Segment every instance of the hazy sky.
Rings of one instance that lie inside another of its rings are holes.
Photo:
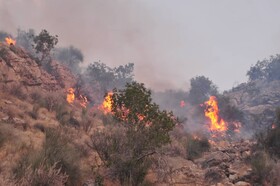
[[[100,61],[110,66],[115,66],[131,62],[135,63],[136,80],[140,81],[157,90],[176,88],[187,90],[190,78],[199,75],[204,75],[208,77],[222,90],[226,90],[237,84],[247,80],[246,73],[250,66],[260,60],[280,52],[280,0],[274,0],[78,0],[0,0],[0,29],[16,34],[17,28],[26,29],[33,28],[38,32],[45,27],[52,35],[59,34],[59,46],[65,46],[72,45],[82,50],[85,56],[85,63]]]

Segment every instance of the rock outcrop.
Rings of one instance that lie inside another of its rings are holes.
[[[51,62],[51,73],[49,73],[42,68],[41,67],[32,56],[25,52],[22,48],[12,45],[8,45],[0,42],[0,83],[1,87],[8,88],[16,85],[20,85],[24,86],[27,90],[32,87],[37,87],[43,90],[48,91],[54,91],[59,90],[62,88],[67,88],[75,85],[76,79],[68,69],[54,61]]]
[[[259,81],[250,82],[241,84],[237,87],[226,93],[226,95],[230,97],[231,102],[241,110],[244,112],[246,122],[246,126],[252,130],[253,129],[257,130],[261,130],[265,128],[271,127],[274,121],[275,117],[275,109],[280,106],[280,81],[270,81],[270,82],[263,80],[257,80]]]
[[[160,179],[156,178],[156,175],[152,173],[148,174],[148,179],[155,185],[174,185],[197,186],[203,186],[207,185],[212,186],[230,186],[239,185],[250,186],[252,171],[250,164],[248,162],[250,158],[251,152],[251,148],[254,143],[250,141],[244,141],[234,142],[230,143],[225,141],[221,141],[212,145],[210,152],[205,153],[202,157],[193,161],[188,160],[181,157],[166,157],[165,160],[168,165],[167,171],[163,179],[159,181]]]

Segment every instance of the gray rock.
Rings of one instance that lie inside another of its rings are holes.
[[[238,181],[240,182],[235,183],[235,186],[251,186],[251,184],[247,182],[242,181]]]

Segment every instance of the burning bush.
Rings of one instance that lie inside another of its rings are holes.
[[[103,131],[94,133],[91,137],[91,143],[89,144],[93,149],[97,151],[100,157],[107,167],[108,167],[113,178],[118,179],[122,185],[125,184],[137,185],[143,182],[146,174],[151,165],[151,155],[156,154],[156,149],[169,142],[170,142],[169,132],[172,130],[175,125],[176,120],[172,114],[165,111],[160,111],[157,105],[151,102],[151,92],[144,87],[144,85],[135,82],[127,85],[125,90],[114,90],[112,107],[112,115],[119,121],[121,125],[109,126]]]

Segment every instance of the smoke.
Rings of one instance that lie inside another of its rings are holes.
[[[222,89],[230,88],[236,80],[240,82],[245,81],[245,74],[250,65],[280,49],[279,42],[273,40],[278,34],[279,27],[274,24],[279,12],[276,8],[278,3],[273,1],[271,6],[251,1],[250,3],[239,0],[232,2],[226,2],[218,0],[203,2],[194,0],[190,1],[148,0],[85,0],[79,1],[67,0],[0,0],[0,30],[15,33],[17,28],[26,29],[33,28],[38,32],[42,29],[47,29],[50,33],[59,35],[59,45],[63,47],[71,45],[82,50],[85,55],[85,62],[88,64],[95,61],[100,61],[110,66],[116,66],[129,63],[135,63],[135,72],[137,80],[146,84],[156,90],[162,90],[176,88],[187,89],[187,83],[189,79],[199,74],[205,75],[211,79]]]

